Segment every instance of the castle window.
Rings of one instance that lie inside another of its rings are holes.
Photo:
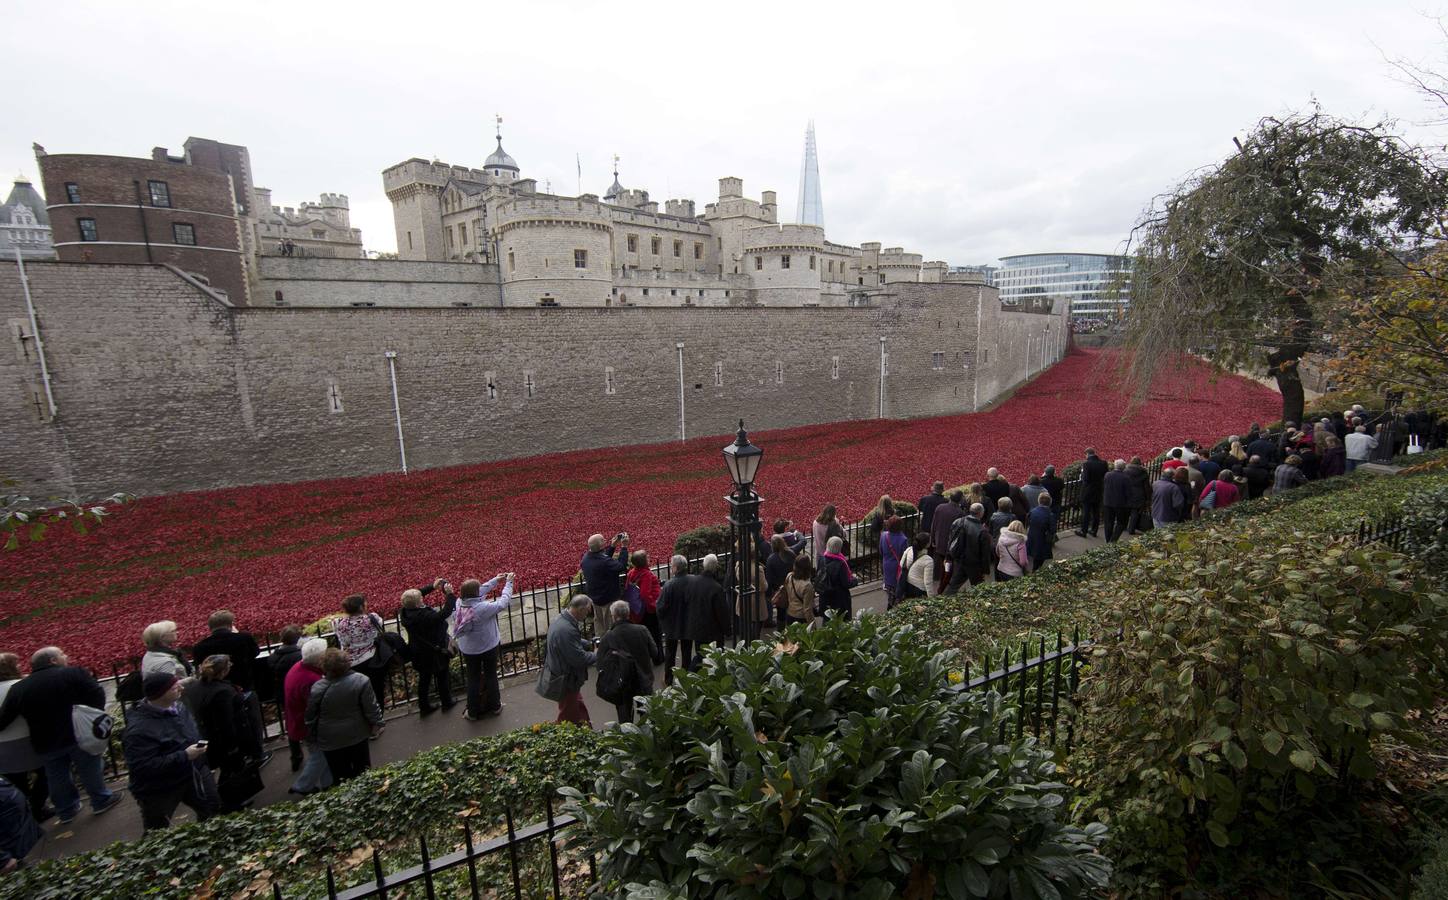
[[[466,246],[467,242],[467,227],[465,223],[460,223],[458,226],[458,241],[460,246]],[[316,235],[320,237],[324,235]]]
[[[343,412],[344,408],[337,383],[335,379],[328,379],[327,399],[329,412],[335,414]]]
[[[634,234],[628,234],[626,240],[627,252],[633,253],[637,252],[638,246],[638,236]]]
[[[177,244],[187,245],[196,246],[196,240],[194,226],[190,224],[182,223],[173,223],[173,242]]]
[[[831,367],[831,380],[838,380],[840,369],[840,356],[832,356]]]
[[[606,395],[612,395],[616,394],[616,387],[614,377],[614,367],[605,367],[605,391]]]
[[[513,251],[509,250],[507,258],[509,271],[511,272],[515,270],[515,257]]]
[[[879,284],[886,284],[886,276],[882,272],[879,276]]]
[[[714,383],[716,387],[723,387],[723,365],[721,360],[715,363],[714,378]]]
[[[755,268],[757,271],[763,269],[763,259],[761,255],[754,257],[755,264]]]
[[[673,243],[673,256],[676,258],[680,258],[682,254],[682,250],[683,242],[679,240],[675,240]]]
[[[77,204],[81,202],[80,192],[77,184],[73,182],[68,182],[64,184],[68,203]]]
[[[809,269],[812,271],[816,270],[816,257],[812,253],[809,257]]]
[[[989,360],[989,348],[985,348],[982,352],[982,358],[981,360],[982,364],[988,364]]]
[[[587,268],[587,249],[574,249],[574,264],[575,268]]]
[[[155,207],[164,207],[169,208],[171,205],[171,201],[168,184],[164,181],[150,180],[148,182],[151,204]]]
[[[496,373],[492,371],[484,372],[486,397],[490,401],[494,401],[498,399],[498,390],[496,382]]]
[[[524,370],[523,375],[523,385],[525,397],[532,398],[535,394],[536,385],[535,378],[535,374],[533,370]]]
[[[657,237],[651,237],[651,253],[654,255],[660,255],[661,251],[661,238]]]
[[[703,253],[703,246],[702,242],[694,242],[694,260],[701,260]]]
[[[77,222],[80,234],[81,241],[89,242],[98,241],[98,235],[95,218],[78,218]]]
[[[932,352],[932,369],[937,370],[943,370],[945,367],[945,353],[940,351]]]
[[[311,233],[313,238],[318,239],[325,239],[326,235],[325,230],[313,229],[312,228]]]
[[[407,234],[408,249],[411,250],[413,249],[413,241],[412,232],[408,231]]]
[[[775,381],[776,385],[783,385],[783,366],[782,361],[776,361]]]
[[[859,277],[861,278],[858,278],[858,283],[859,285],[863,285],[864,281],[863,277]]]
[[[730,290],[725,288],[724,293],[724,295],[727,299],[730,295]]]
[[[649,296],[649,289],[647,288],[643,288],[642,291],[642,295],[645,296]]]
[[[677,296],[677,289],[671,289],[670,291],[670,295],[673,296]]]
[[[783,254],[781,257],[781,269],[791,269],[791,258],[789,254]]]
[[[284,295],[282,290],[278,289],[274,293],[274,302],[281,305],[284,301]]]

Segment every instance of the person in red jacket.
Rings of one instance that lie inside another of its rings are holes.
[[[641,616],[635,617],[631,615],[630,620],[635,624],[642,624],[648,629],[660,653],[662,653],[662,639],[657,604],[661,591],[661,583],[650,567],[646,551],[639,550],[632,553],[630,557],[630,568],[626,578],[625,589],[625,597],[629,595],[629,588],[637,586],[643,605],[643,612]]]
[[[312,686],[324,677],[321,665],[322,658],[328,648],[327,640],[315,638],[302,643],[301,659],[286,673],[283,684],[285,721],[289,739],[304,742],[307,751],[305,762],[289,792],[301,794],[311,794],[331,786],[333,780],[325,755],[316,744],[308,739],[305,715]]]
[[[1206,486],[1198,502],[1199,506],[1205,502],[1210,504],[1202,509],[1223,509],[1235,503],[1241,496],[1241,491],[1233,474],[1229,469],[1223,469],[1218,475],[1217,479]]]

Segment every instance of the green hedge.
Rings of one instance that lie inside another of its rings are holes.
[[[477,835],[489,833],[503,820],[505,804],[525,823],[543,816],[542,797],[554,787],[585,785],[595,775],[598,734],[570,725],[547,724],[427,750],[404,762],[378,767],[339,787],[301,800],[183,825],[94,851],[42,863],[0,879],[0,896],[44,900],[79,898],[190,898],[209,883],[210,896],[271,896],[271,881],[279,881],[287,898],[324,894],[326,864],[336,865],[339,888],[370,875],[370,848],[380,848],[388,871],[417,864],[417,837],[426,835],[435,855],[460,844],[464,817]]]

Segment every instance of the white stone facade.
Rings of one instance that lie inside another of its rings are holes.
[[[500,137],[498,147],[481,169],[413,158],[383,170],[384,187],[393,206],[400,260],[494,264],[500,268],[505,306],[834,306],[863,305],[891,284],[944,281],[948,266],[942,262],[924,262],[922,255],[870,242],[858,247],[829,243],[821,225],[779,224],[776,193],[764,190],[758,200],[745,197],[741,178],[720,178],[718,198],[697,214],[693,200],[651,201],[646,190],[623,188],[616,180],[602,199],[592,193],[573,198],[538,192],[535,179],[522,178],[516,162],[502,150]]]

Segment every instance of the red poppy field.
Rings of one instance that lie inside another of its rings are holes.
[[[729,485],[720,453],[728,439],[714,436],[673,443],[574,452],[421,472],[220,490],[147,498],[126,506],[85,537],[54,528],[43,542],[0,554],[0,648],[25,655],[44,644],[59,643],[79,662],[99,667],[140,652],[139,633],[146,624],[166,617],[179,623],[183,644],[203,636],[209,611],[229,607],[244,630],[269,633],[290,622],[307,623],[335,610],[344,595],[364,592],[377,612],[394,614],[401,591],[443,574],[454,580],[516,570],[522,589],[574,573],[588,534],[624,531],[657,562],[669,554],[678,532],[723,520]],[[1189,437],[1210,441],[1279,416],[1280,398],[1269,389],[1189,360],[1163,378],[1146,402],[1125,417],[1129,399],[1101,353],[1079,351],[988,412],[915,420],[862,420],[750,434],[766,450],[758,484],[766,520],[784,515],[804,526],[824,503],[835,502],[844,518],[859,518],[886,492],[915,502],[936,478],[955,484],[977,479],[995,465],[1011,480],[1080,459],[1089,444],[1105,457],[1154,454]]]

